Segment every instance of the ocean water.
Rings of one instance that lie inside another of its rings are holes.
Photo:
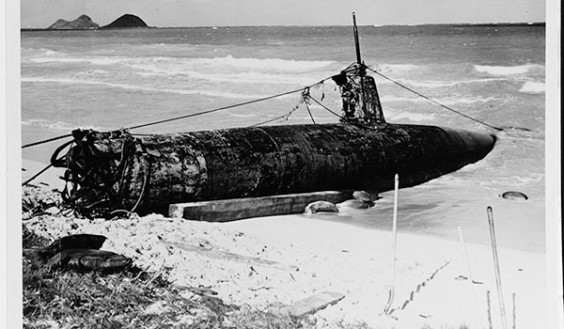
[[[218,27],[91,31],[38,31],[21,33],[22,139],[24,144],[68,133],[78,127],[106,130],[132,126],[244,102],[309,86],[337,73],[356,60],[351,27],[322,27]],[[489,124],[504,128],[494,149],[484,160],[427,183],[400,191],[399,230],[456,239],[460,225],[468,242],[489,243],[486,207],[493,206],[499,245],[534,251],[544,251],[545,121],[545,26],[483,26],[440,25],[436,26],[359,26],[363,60],[374,70],[449,107]],[[373,73],[378,87],[387,122],[438,125],[494,133],[490,128],[441,108]],[[289,113],[300,100],[299,92],[268,101],[135,130],[139,133],[160,133],[249,126]],[[326,220],[346,222],[372,229],[391,229],[393,192],[385,192],[372,209],[345,211],[339,215],[321,216]],[[310,90],[313,96],[335,112],[340,112],[340,101],[336,85],[329,81]],[[56,142],[22,150],[24,158],[48,163],[52,151],[63,142]],[[270,124],[295,124],[312,122],[307,111],[303,106],[286,120],[278,120]],[[338,118],[320,106],[312,105],[311,109],[317,123],[336,122]],[[506,191],[521,191],[530,199],[524,202],[502,199],[498,195]]]

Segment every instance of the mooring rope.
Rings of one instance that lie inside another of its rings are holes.
[[[324,83],[332,77],[327,77],[312,85],[297,89],[265,97],[244,102],[221,107],[212,109],[190,114],[142,124],[129,127],[124,130],[131,130],[164,123],[211,113],[260,102],[288,95],[299,92],[303,92],[306,89],[313,88]],[[72,133],[63,135],[35,142],[23,145],[22,149],[43,144],[72,136]],[[40,175],[53,165],[49,165],[32,177],[24,182],[21,186],[24,186]],[[252,126],[257,126],[277,120],[281,118],[288,117],[293,111],[288,114],[274,119],[272,119]],[[72,141],[65,143],[65,145],[72,142]]]
[[[283,96],[284,96],[304,90],[301,88],[279,94],[262,98],[249,101],[226,106],[204,111],[186,115],[171,118],[152,122],[147,123],[134,126],[125,129],[131,130],[159,124],[177,120],[193,117],[211,113],[228,109],[241,106],[247,105],[259,102],[264,101]]]
[[[53,166],[51,165],[53,164],[49,164],[37,173],[28,179],[26,181],[22,183],[22,186],[24,186],[28,184],[28,183],[32,181],[46,171]]]
[[[249,127],[255,127],[260,126],[264,124],[276,121],[280,119],[283,119],[288,120],[291,115],[300,108],[299,107],[301,101],[300,99],[300,103],[292,108],[289,112],[283,115],[258,123],[248,126]]]
[[[35,142],[23,145],[22,148],[23,149],[29,147],[38,145],[57,140],[68,137],[72,137],[72,134],[67,134],[63,135],[55,137],[48,139]]]
[[[404,85],[400,83],[369,67],[365,65],[366,68],[374,73],[391,82],[417,95],[443,108],[469,119],[496,130],[499,131],[503,131],[503,128],[497,127],[489,124],[485,122],[474,118],[470,116],[460,112],[452,108],[430,98]]]
[[[127,127],[122,129],[131,130],[136,129],[159,124],[178,120],[202,115],[229,109],[242,106],[248,105],[284,96],[294,93],[301,92],[307,88],[313,88],[332,78],[328,77],[320,81],[311,85],[297,89],[269,96],[240,103],[230,105],[212,109],[190,114],[166,119],[133,126]],[[63,135],[35,142],[23,145],[21,149],[39,145],[57,140],[68,137],[72,137],[72,133]]]
[[[319,101],[314,98],[310,95],[309,94],[309,99],[313,100],[313,101],[324,109],[338,117],[341,118],[341,115],[338,114],[333,111]]]

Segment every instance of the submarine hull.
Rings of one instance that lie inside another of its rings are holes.
[[[432,126],[391,124],[383,123],[371,127],[351,124],[292,125],[227,129],[170,134],[134,136],[125,131],[97,132],[90,130],[74,130],[74,142],[62,160],[54,155],[52,161],[55,166],[67,168],[66,179],[72,186],[65,191],[67,203],[86,216],[102,215],[121,209],[143,214],[153,212],[167,213],[169,204],[332,190],[349,190],[358,189],[384,191],[393,189],[393,178],[396,173],[400,176],[400,187],[414,186],[454,171],[483,158],[493,149],[496,139],[494,135]]]

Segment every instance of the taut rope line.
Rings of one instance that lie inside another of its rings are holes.
[[[503,129],[489,124],[474,118],[458,111],[452,108],[438,102],[412,89],[392,79],[373,69],[367,66],[364,66],[369,70],[373,72],[387,80],[413,93],[439,106],[455,113],[469,119],[489,127],[498,131],[503,131]]]
[[[279,94],[258,99],[236,104],[226,106],[209,110],[191,114],[181,116],[162,120],[157,121],[138,125],[127,128],[125,128],[131,130],[149,126],[168,122],[183,119],[197,116],[211,113],[232,108],[251,104],[272,99],[283,96],[298,92],[303,90],[303,88],[299,88],[294,90]]]
[[[27,144],[22,146],[22,149],[29,147],[38,145],[53,141],[68,137],[72,137],[72,134],[65,134],[67,135],[63,135],[56,137],[44,140],[31,143]]]
[[[123,129],[131,130],[145,127],[149,126],[173,121],[207,114],[228,109],[251,104],[268,100],[288,95],[294,93],[302,91],[306,88],[312,88],[332,78],[328,77],[312,85],[305,87],[274,95],[245,102],[239,103],[217,108],[195,113],[162,120],[152,122],[129,127]],[[68,137],[72,137],[72,134],[66,134],[60,136],[27,144],[23,145],[22,149],[43,144],[46,143]]]

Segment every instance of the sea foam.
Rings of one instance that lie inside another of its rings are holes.
[[[336,62],[331,61],[288,60],[275,58],[260,59],[256,58],[236,58],[230,55],[223,57],[206,58],[168,57],[110,57],[106,56],[88,57],[72,57],[62,56],[29,58],[29,62],[44,64],[59,63],[63,64],[76,63],[86,63],[98,66],[119,64],[136,70],[138,76],[164,76],[168,77],[177,76],[217,82],[248,83],[258,84],[267,83],[278,83],[300,85],[308,85],[315,82],[315,76],[320,75],[319,80],[326,77],[319,74],[308,75],[307,73],[322,70]]]
[[[541,94],[545,93],[545,84],[544,82],[532,81],[526,81],[520,89],[519,92],[527,94]]]
[[[91,125],[79,125],[78,128],[76,124],[68,123],[69,122],[58,121],[54,122],[42,119],[31,119],[29,120],[22,120],[21,125],[25,126],[29,126],[46,128],[54,130],[64,131],[68,131],[79,128],[84,129],[91,129],[100,131],[107,130],[107,128],[99,126]]]
[[[407,120],[412,122],[431,121],[435,120],[435,115],[427,113],[416,113],[396,110],[392,110],[387,112],[386,118],[391,121],[395,121],[400,122],[403,120]]]
[[[112,88],[119,88],[128,90],[141,91],[160,93],[168,93],[184,95],[198,95],[234,99],[257,99],[271,96],[264,94],[245,94],[225,92],[214,90],[206,90],[192,89],[188,90],[165,88],[158,88],[141,86],[126,84],[112,83],[108,82],[77,79],[59,78],[48,78],[26,77],[22,77],[21,82],[44,83],[59,83],[77,85],[81,84],[92,85],[97,85]]]
[[[271,70],[285,72],[297,72],[308,71],[323,68],[334,63],[334,61],[321,61],[299,60],[288,60],[276,58],[267,58],[263,59],[255,58],[237,58],[230,55],[224,57],[206,58],[194,58],[192,60],[201,64],[207,64],[213,66],[239,68],[237,69]]]
[[[118,64],[124,60],[120,58],[104,57],[98,57],[90,58],[86,57],[84,58],[62,57],[40,57],[36,58],[29,59],[29,62],[40,63],[82,63],[86,62],[95,65],[109,65]]]
[[[540,71],[544,72],[546,66],[537,64],[525,64],[527,65],[509,66],[499,66],[477,65],[474,66],[475,70],[482,73],[486,73],[492,75],[499,75],[503,76],[510,75],[517,75],[524,74],[528,73],[532,71]]]

